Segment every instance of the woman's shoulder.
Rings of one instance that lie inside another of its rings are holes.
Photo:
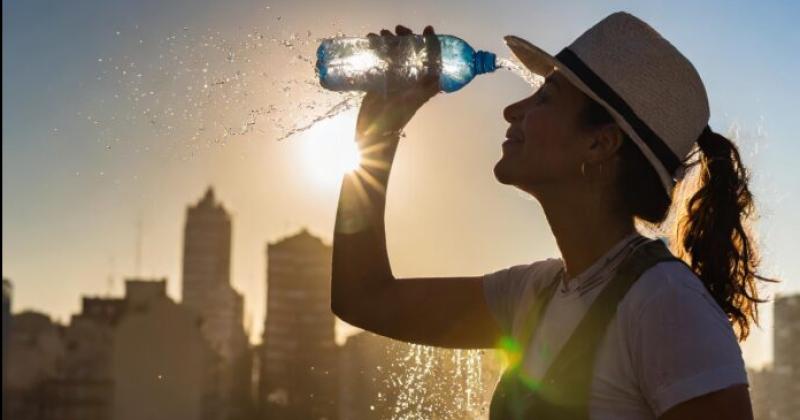
[[[618,309],[620,328],[632,369],[644,397],[659,415],[676,404],[694,397],[738,383],[748,383],[742,353],[733,329],[726,315],[691,269],[679,261],[660,262],[644,272],[631,288]]]
[[[530,288],[534,292],[546,286],[556,279],[556,275],[563,266],[563,261],[559,258],[547,258],[547,259],[535,261],[530,263],[516,265],[508,268],[507,279],[511,281],[518,281],[526,284],[526,288]]]
[[[632,286],[620,304],[620,311],[633,319],[640,319],[646,312],[664,312],[678,316],[679,312],[713,318],[722,325],[729,326],[727,316],[711,295],[699,277],[684,263],[677,260],[661,262],[646,270]]]
[[[484,275],[483,286],[485,299],[491,311],[495,316],[504,330],[511,331],[513,322],[517,314],[541,288],[552,280],[562,265],[561,259],[552,258],[529,263],[515,265]]]

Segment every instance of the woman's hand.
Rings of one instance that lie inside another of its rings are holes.
[[[438,71],[432,72],[413,87],[395,91],[381,92],[370,91],[363,98],[359,113],[356,127],[357,141],[361,150],[377,141],[384,141],[388,139],[396,142],[401,131],[420,107],[439,92]],[[382,30],[379,35],[384,38],[389,46],[389,60],[393,59],[393,54],[397,52],[398,36],[414,35],[410,29],[397,24],[396,29],[396,35],[387,30]],[[440,61],[440,45],[431,26],[427,26],[422,33],[427,37],[426,46],[430,55],[430,61],[436,63]],[[367,37],[379,37],[371,32]]]

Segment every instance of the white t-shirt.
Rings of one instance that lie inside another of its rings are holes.
[[[660,262],[645,272],[634,284],[619,304],[616,316],[611,321],[598,349],[590,392],[589,410],[591,420],[652,420],[683,401],[737,384],[747,383],[746,369],[734,331],[725,314],[693,272],[679,261]],[[537,292],[557,279],[556,275],[563,265],[561,259],[550,259],[529,264],[514,266],[486,275],[483,282],[485,298],[490,309],[506,333],[518,338],[521,325]],[[595,298],[606,284],[607,280],[580,296],[574,286],[566,293],[559,285],[547,308],[523,362],[524,372],[539,380],[584,315]],[[597,263],[585,271],[597,270]]]

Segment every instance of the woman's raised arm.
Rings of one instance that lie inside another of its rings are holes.
[[[356,129],[358,142],[362,157],[361,167],[343,179],[334,233],[331,300],[332,311],[343,320],[355,326],[389,337],[404,341],[450,348],[488,348],[496,344],[500,337],[500,328],[489,311],[483,296],[482,277],[428,278],[397,279],[393,276],[387,252],[384,220],[387,185],[401,130],[420,107],[438,92],[438,80],[432,77],[414,88],[386,94],[370,92],[363,99]],[[409,35],[411,30],[398,26],[397,35]],[[433,29],[428,27],[423,34],[433,36]],[[382,36],[393,37],[390,31],[381,31]]]

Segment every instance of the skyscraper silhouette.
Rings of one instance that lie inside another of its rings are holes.
[[[800,393],[800,294],[777,296],[774,305],[774,357],[771,396],[774,400],[773,406],[778,418],[791,418],[800,414],[800,401],[797,397]]]
[[[243,326],[243,297],[230,284],[230,270],[232,225],[230,216],[221,203],[216,201],[213,189],[209,187],[200,201],[195,205],[188,208],[184,233],[183,256],[183,304],[200,319],[203,336],[220,357],[221,364],[220,391],[224,398],[223,405],[223,417],[236,416],[232,407],[241,406],[241,399],[248,398],[249,370],[248,342]]]
[[[304,229],[295,235],[268,245],[267,254],[267,313],[263,341],[260,397],[265,419],[286,420],[326,419],[331,420],[337,418],[337,347],[335,343],[335,317],[330,309],[330,282],[332,255],[332,248]]]

